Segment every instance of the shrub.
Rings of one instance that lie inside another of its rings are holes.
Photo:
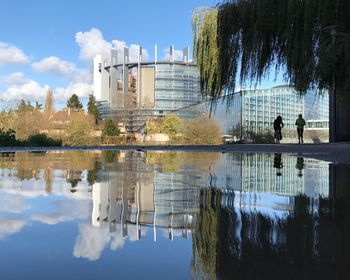
[[[0,146],[14,146],[18,144],[15,137],[16,133],[15,130],[11,129],[5,130],[1,129],[0,132]]]
[[[62,144],[62,140],[58,139],[54,139],[50,137],[49,137],[45,134],[42,133],[38,134],[30,135],[27,141],[29,145],[34,146],[61,146]]]
[[[190,144],[222,144],[221,134],[221,130],[220,126],[217,121],[213,119],[206,116],[202,116],[190,121],[187,125],[185,135],[186,140]]]

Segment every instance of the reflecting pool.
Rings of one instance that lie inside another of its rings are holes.
[[[0,279],[7,279],[239,279],[341,279],[350,272],[350,169],[348,165],[335,165],[316,160],[282,154],[261,154],[197,152],[117,151],[49,151],[45,152],[18,152],[0,153]]]

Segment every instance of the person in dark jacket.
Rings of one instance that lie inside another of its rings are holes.
[[[302,143],[303,143],[303,137],[304,127],[306,124],[305,120],[302,118],[302,114],[299,114],[298,118],[295,123],[296,127],[297,125],[298,142],[299,144]]]
[[[284,126],[282,119],[283,118],[279,115],[274,121],[273,125],[275,133],[274,132],[275,143],[280,143],[280,142],[282,139],[282,129]]]

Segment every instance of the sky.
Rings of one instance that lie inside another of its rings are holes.
[[[86,98],[92,91],[92,67],[93,57],[97,54],[113,48],[120,49],[126,46],[130,47],[131,53],[140,45],[143,49],[143,60],[150,60],[154,59],[154,44],[158,45],[158,59],[166,58],[166,53],[171,45],[175,45],[176,54],[181,55],[181,50],[188,45],[191,50],[193,37],[191,22],[193,10],[197,7],[204,6],[213,6],[218,2],[214,0],[179,0],[175,1],[161,0],[131,0],[127,1],[115,0],[73,0],[69,1],[47,0],[13,0],[2,1],[0,12],[0,104],[2,108],[15,106],[21,98],[32,103],[38,101],[43,104],[48,89],[52,88],[56,106],[63,107],[70,96],[75,92],[86,103]]]

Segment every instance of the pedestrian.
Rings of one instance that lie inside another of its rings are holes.
[[[282,129],[284,126],[282,119],[283,118],[279,115],[274,121],[273,125],[275,133],[274,132],[275,143],[280,143],[280,142],[282,139]]]
[[[299,144],[302,143],[303,143],[303,135],[304,127],[306,124],[305,120],[302,118],[302,114],[299,114],[298,118],[295,123],[296,127],[297,125],[298,142]]]

